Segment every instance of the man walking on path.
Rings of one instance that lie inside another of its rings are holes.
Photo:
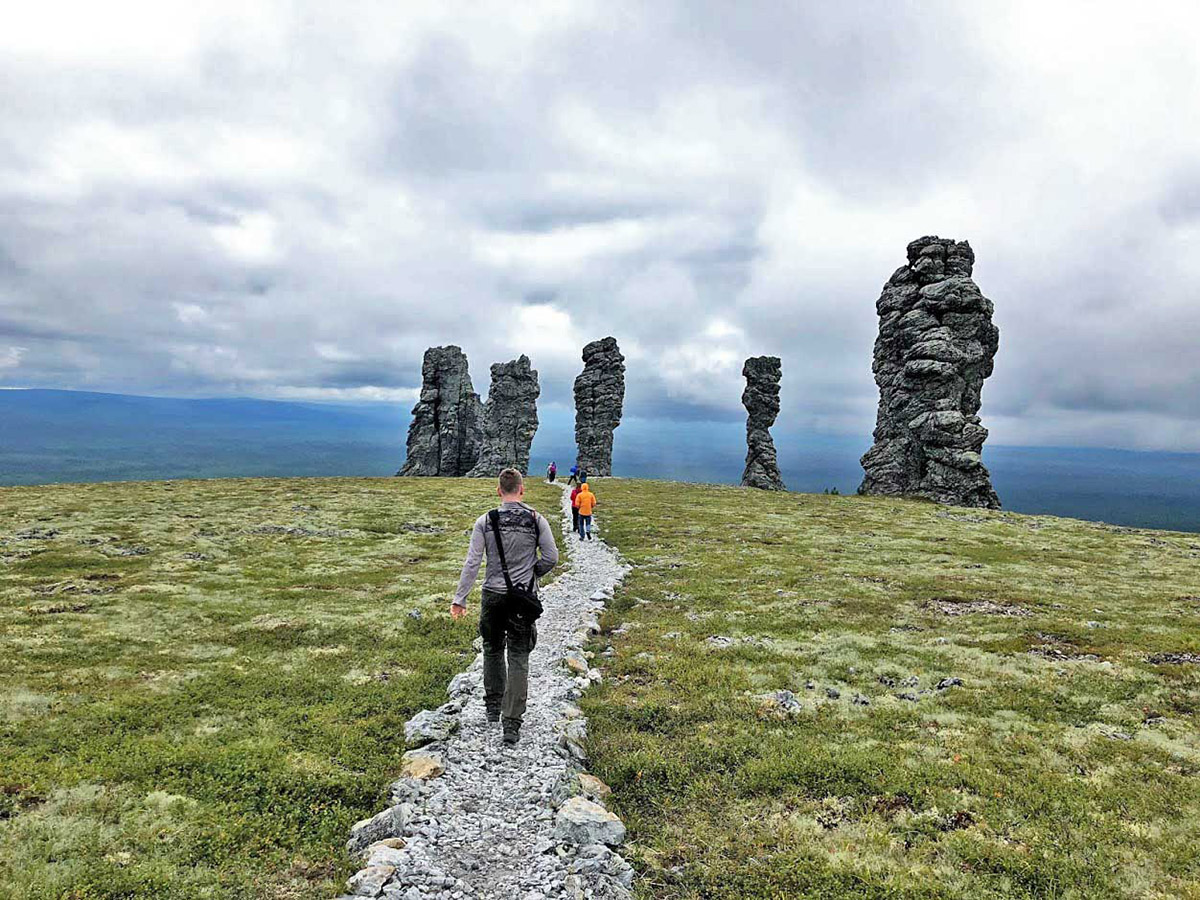
[[[580,526],[578,502],[578,496],[583,486],[577,484],[572,490],[570,496],[570,500],[572,515],[572,530],[574,534],[580,534]]]
[[[591,540],[592,512],[598,501],[595,495],[589,488],[589,484],[585,482],[582,486],[576,499],[579,517],[579,533],[582,540]]]
[[[548,573],[558,562],[559,554],[550,525],[542,515],[523,502],[524,486],[522,477],[516,469],[506,468],[500,473],[498,491],[501,502],[497,517],[485,513],[475,521],[468,551],[451,609],[455,620],[465,617],[467,597],[476,580],[481,562],[486,552],[487,566],[482,592],[479,630],[483,641],[485,705],[489,722],[503,721],[503,742],[510,745],[518,742],[527,699],[529,658],[537,640],[536,623],[511,616],[506,582],[496,541],[501,539],[510,582],[515,585],[531,585],[536,595],[538,579]],[[498,523],[499,535],[494,531],[493,522]]]

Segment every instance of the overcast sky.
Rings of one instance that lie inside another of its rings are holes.
[[[994,442],[1200,449],[1200,3],[1181,2],[666,2],[215,3],[36,2],[9,8],[0,31],[0,384],[172,395],[384,400],[410,407],[427,345],[457,343],[468,352],[477,389],[486,393],[489,364],[526,352],[542,375],[543,403],[567,402],[583,342],[613,333],[628,357],[628,414],[682,418],[740,418],[741,363],[748,354],[783,357],[783,428],[870,435],[878,395],[870,373],[876,297],[912,239],[927,233],[969,240],[977,253],[976,280],[994,303],[1002,342],[981,410]]]

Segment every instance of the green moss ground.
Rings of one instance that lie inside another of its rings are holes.
[[[447,680],[470,661],[474,627],[451,624],[447,611],[473,518],[496,501],[491,481],[426,479],[266,479],[0,488],[0,898],[329,898],[353,868],[341,851],[352,822],[381,808],[403,751],[402,723],[417,709],[442,703]],[[559,490],[531,484],[530,498],[555,521]]]
[[[1153,653],[1200,652],[1200,537],[886,499],[765,493],[732,488],[604,479],[598,486],[603,533],[635,566],[605,620],[609,632],[594,649],[614,645],[603,687],[586,698],[594,770],[614,786],[614,805],[631,829],[630,855],[643,872],[639,897],[732,898],[1200,897],[1200,665],[1152,663]],[[781,689],[795,691],[804,708],[783,721],[764,714],[751,695]],[[712,635],[736,639],[727,650],[708,645]],[[962,685],[935,690],[942,678],[962,678]]]

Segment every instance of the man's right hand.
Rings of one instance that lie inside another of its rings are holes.
[[[458,620],[466,616],[466,608],[467,607],[452,603],[450,609],[451,615],[454,620]]]

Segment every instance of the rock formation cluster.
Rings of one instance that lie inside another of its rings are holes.
[[[780,409],[781,360],[777,357],[762,356],[746,359],[743,370],[746,384],[741,400],[747,411],[747,455],[741,485],[768,490],[785,490],[778,467],[776,451],[769,429],[775,421]]]
[[[472,477],[495,477],[506,467],[515,468],[527,475],[531,444],[538,427],[537,402],[540,392],[537,370],[532,369],[528,356],[521,355],[517,360],[491,365],[491,382],[487,399],[483,412],[483,438],[478,461],[468,474]]]
[[[952,505],[997,508],[1001,505],[980,456],[987,433],[978,416],[983,381],[991,374],[1000,333],[992,321],[993,306],[972,279],[974,254],[968,243],[932,236],[913,241],[907,248],[908,263],[892,274],[876,304],[880,322],[875,348],[873,369],[880,396],[873,446],[861,459],[865,474],[860,493],[917,496]]]
[[[619,426],[623,409],[625,364],[616,340],[611,336],[586,344],[582,353],[584,369],[574,382],[574,394],[576,410],[575,436],[577,445],[577,463],[589,476],[611,476],[614,429]]]
[[[407,455],[403,466],[397,474],[401,476],[464,476],[478,463],[482,439],[483,404],[473,388],[468,369],[468,361],[460,347],[451,346],[429,348],[423,356],[421,396],[413,409],[407,440]]]

